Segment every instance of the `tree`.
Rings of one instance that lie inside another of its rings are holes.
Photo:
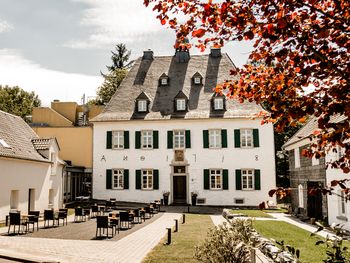
[[[344,156],[330,165],[339,167],[346,173],[350,173],[350,127],[349,123],[350,109],[349,75],[350,71],[349,55],[350,47],[350,2],[346,0],[233,0],[229,1],[175,0],[144,0],[145,5],[153,4],[153,10],[158,13],[157,17],[163,25],[168,25],[176,31],[179,42],[190,36],[196,41],[196,46],[202,50],[209,45],[222,46],[228,41],[254,40],[254,48],[249,58],[252,63],[246,64],[240,69],[233,69],[231,74],[240,76],[217,86],[215,92],[224,92],[230,98],[236,98],[242,102],[246,100],[271,105],[270,113],[263,116],[262,123],[273,122],[277,131],[283,131],[286,127],[304,123],[311,114],[318,117],[318,131],[313,134],[314,139],[309,150],[302,153],[310,157],[314,155],[318,158],[338,145],[345,149]],[[331,117],[342,114],[348,119],[337,123],[332,122]],[[184,23],[178,23],[178,16]]]
[[[131,52],[126,48],[125,44],[120,43],[115,46],[115,52],[111,51],[112,55],[111,59],[113,64],[110,66],[106,66],[108,70],[108,74],[100,73],[104,78],[103,84],[98,88],[97,93],[97,99],[93,100],[89,102],[91,104],[104,105],[108,103],[115,92],[125,77],[127,73],[128,68],[132,65],[133,61],[128,62],[130,57]]]
[[[31,115],[33,107],[39,107],[41,104],[41,102],[37,95],[33,92],[27,92],[17,86],[11,87],[7,86],[0,86],[0,110],[19,116],[26,120],[24,116]]]

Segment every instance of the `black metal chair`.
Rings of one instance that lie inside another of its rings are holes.
[[[142,223],[142,214],[140,210],[141,209],[134,209],[134,223],[138,223]],[[137,218],[137,222],[136,221]]]
[[[55,226],[55,215],[54,210],[50,210],[52,209],[48,210],[44,210],[44,226],[46,229],[46,223],[48,223],[48,227],[50,227],[50,221],[54,222],[53,223],[52,226]]]
[[[40,211],[29,211],[28,215],[30,215],[30,217],[28,217],[28,222],[27,220],[28,228],[29,230],[29,225],[32,224],[33,226],[33,230],[34,232],[35,223],[37,226],[37,232],[39,229],[39,221]]]
[[[97,216],[96,219],[97,224],[96,231],[96,237],[97,239],[98,229],[99,231],[99,236],[103,236],[101,234],[101,230],[103,231],[103,235],[105,233],[105,229],[107,229],[107,239],[109,236],[109,228],[113,229],[112,230],[112,238],[114,235],[114,225],[110,224],[108,218],[108,216]]]
[[[149,206],[145,206],[147,207],[144,207],[145,218],[149,219],[149,218],[153,217],[153,209]],[[146,216],[147,214],[147,218]]]
[[[125,223],[127,223],[128,230],[130,228],[130,224],[131,222],[129,214],[129,212],[125,211],[120,211],[119,213],[119,217],[120,227],[122,227],[122,225],[123,221],[125,226]]]
[[[91,209],[89,208],[84,208],[83,211],[83,213],[86,219],[87,218],[89,221],[91,218]]]
[[[21,221],[21,216],[20,212],[10,212],[9,215],[9,223],[8,234],[10,234],[10,227],[13,226],[13,233],[17,233],[16,232],[16,226],[18,226],[18,232],[17,232],[19,235],[21,231],[21,227],[25,227],[27,233],[28,229],[28,227],[27,220],[23,221],[22,219]],[[22,228],[22,232],[23,234],[23,230]]]
[[[86,217],[83,212],[83,208],[79,207],[75,208],[75,211],[74,222],[77,222],[86,221]]]
[[[100,215],[100,211],[99,210],[98,205],[92,205],[91,208],[91,217],[95,217],[99,215]]]
[[[59,210],[57,219],[58,221],[58,226],[61,219],[63,222],[63,226],[66,223],[67,226],[67,219],[68,213],[68,209],[64,208],[60,209]]]

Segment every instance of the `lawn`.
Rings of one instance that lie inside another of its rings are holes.
[[[315,246],[316,241],[320,240],[322,237],[311,237],[309,232],[290,224],[285,222],[275,221],[259,221],[255,220],[253,223],[255,229],[259,232],[261,236],[268,238],[272,238],[278,241],[284,240],[285,244],[291,245],[295,248],[300,250],[301,262],[306,263],[316,263],[323,262],[322,260],[326,258],[326,250],[324,245]]]
[[[272,210],[267,210],[243,209],[234,209],[230,211],[235,214],[242,214],[249,217],[256,217],[269,218],[273,218],[273,217],[265,212],[265,211],[269,212]]]
[[[198,261],[193,258],[194,252],[194,247],[200,243],[205,239],[207,232],[209,228],[214,226],[209,216],[207,215],[186,214],[186,224],[179,224],[179,233],[172,233],[172,241],[171,245],[164,245],[166,238],[159,243],[147,256],[143,261],[143,263],[151,263],[165,262],[169,263],[176,262],[197,263]]]

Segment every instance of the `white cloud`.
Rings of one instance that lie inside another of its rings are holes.
[[[48,106],[55,98],[64,101],[75,101],[79,103],[81,102],[81,98],[84,94],[87,96],[95,96],[96,90],[101,84],[103,80],[101,76],[91,76],[80,74],[68,73],[47,69],[31,61],[24,58],[17,50],[9,49],[0,49],[0,85],[18,86],[27,91],[34,91],[40,98],[44,106]]]
[[[0,17],[0,33],[7,32],[9,32],[13,30],[13,26],[5,20],[2,20]]]
[[[82,25],[92,28],[92,33],[88,39],[77,39],[67,42],[64,46],[72,48],[102,48],[109,47],[116,42],[130,43],[136,40],[140,40],[141,41],[152,33],[156,33],[164,31],[164,27],[161,26],[159,21],[155,18],[156,14],[151,8],[146,8],[143,4],[143,0],[71,0],[75,2],[82,2],[88,5],[90,7],[83,11],[83,17],[81,21]]]

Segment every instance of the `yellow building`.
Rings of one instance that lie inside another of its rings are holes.
[[[92,156],[92,127],[89,122],[90,119],[98,115],[102,111],[104,106],[90,105],[79,105],[75,102],[61,102],[56,100],[51,103],[51,107],[38,107],[33,109],[32,116],[32,128],[40,137],[45,138],[53,137],[57,138],[58,143],[61,149],[60,154],[60,158],[66,161],[68,165],[66,168],[67,172],[67,176],[64,181],[64,201],[68,202],[76,199],[77,196],[87,196],[91,195]]]

